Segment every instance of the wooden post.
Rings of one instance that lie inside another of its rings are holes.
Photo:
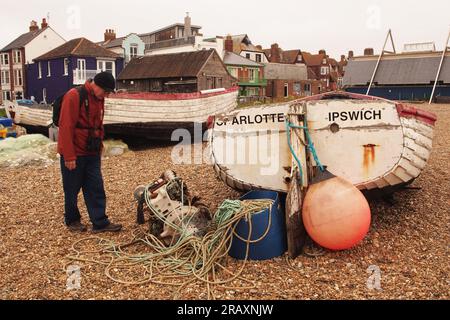
[[[300,181],[300,170],[297,166],[296,160],[292,157],[293,176],[290,185],[286,203],[286,220],[288,247],[289,258],[294,259],[302,253],[307,237],[306,230],[303,224],[302,215],[302,206],[308,183],[308,169],[306,151],[304,130],[300,129],[292,129],[290,137],[293,149],[297,156],[300,160],[303,174],[303,181]],[[291,106],[287,119],[293,124],[301,127],[305,125],[305,114],[306,112],[304,104],[295,104]]]

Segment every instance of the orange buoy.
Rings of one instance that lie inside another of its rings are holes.
[[[317,243],[323,247],[332,250],[344,250],[349,249],[357,245],[367,234],[369,230],[371,221],[371,214],[369,205],[363,194],[351,183],[326,171],[320,173],[314,179],[307,192],[304,200],[302,216],[306,230],[311,238]]]

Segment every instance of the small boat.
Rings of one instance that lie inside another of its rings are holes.
[[[217,89],[191,93],[168,94],[164,93],[117,93],[109,96],[105,101],[105,109],[104,122],[106,134],[118,134],[144,137],[150,139],[171,139],[172,132],[177,129],[186,129],[193,133],[195,123],[202,124],[205,130],[208,117],[212,114],[219,114],[229,112],[235,109],[237,104],[238,88],[234,87],[229,89]],[[41,104],[20,104],[8,102],[7,106],[14,119],[14,123],[46,132],[52,123],[52,106]]]
[[[392,192],[400,187],[410,184],[421,174],[427,163],[432,149],[433,129],[437,119],[435,115],[408,105],[375,97],[343,92],[333,92],[281,104],[236,110],[230,113],[210,118],[209,145],[215,172],[229,186],[240,191],[246,191],[262,189],[284,192],[288,192],[292,169],[297,159],[302,159],[302,165],[310,163],[312,167],[323,166],[334,175],[347,179],[362,191],[380,191],[384,194]],[[300,128],[291,125],[292,119],[304,116],[304,126]],[[296,149],[287,141],[298,135],[299,143]],[[309,168],[305,165],[304,185],[308,183]]]

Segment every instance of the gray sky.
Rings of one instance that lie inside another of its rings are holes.
[[[446,0],[344,0],[298,1],[290,0],[278,1],[230,0],[226,1],[202,0],[189,1],[171,0],[141,1],[137,0],[115,1],[93,0],[73,0],[69,1],[55,0],[33,0],[23,2],[9,1],[3,2],[0,14],[0,47],[4,46],[19,35],[28,31],[29,22],[33,19],[39,21],[50,13],[50,25],[67,40],[82,36],[94,41],[101,41],[105,28],[114,28],[119,36],[134,32],[140,33],[149,32],[176,22],[182,22],[186,11],[190,12],[192,23],[203,27],[202,31],[205,36],[247,33],[255,45],[260,43],[265,48],[276,42],[284,49],[300,49],[314,53],[323,48],[332,56],[337,58],[351,49],[358,55],[367,47],[374,47],[376,52],[380,50],[388,29],[392,29],[397,48],[402,51],[403,43],[435,41],[438,49],[442,48],[450,27],[450,1]],[[21,5],[19,14],[16,6]]]

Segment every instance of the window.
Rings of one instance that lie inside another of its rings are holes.
[[[288,83],[285,83],[284,88],[284,97],[288,97],[289,95],[289,87]]]
[[[262,55],[260,54],[256,54],[256,62],[260,63],[262,60]]]
[[[15,50],[14,53],[14,63],[18,64],[22,62],[21,51],[19,50]]]
[[[239,68],[234,67],[230,67],[229,69],[229,73],[235,78],[238,79],[239,72]]]
[[[293,88],[294,94],[299,95],[301,94],[301,84],[299,83],[294,83]]]
[[[309,93],[311,90],[311,84],[305,84],[304,87],[304,92]]]
[[[247,59],[251,59],[251,57],[250,53],[246,53],[246,57]]]
[[[14,84],[16,86],[22,86],[23,84],[22,74],[22,70],[21,69],[17,69],[15,70],[14,71],[14,81],[15,79]]]
[[[20,100],[23,99],[23,92],[19,91],[17,92],[16,93],[16,100]]]
[[[329,68],[327,67],[321,67],[321,75],[328,75],[329,71]]]
[[[40,61],[38,64],[38,78],[41,79],[42,77],[42,65]]]
[[[301,63],[303,61],[301,53],[299,56],[298,54],[297,61],[299,63]]]
[[[51,77],[51,63],[49,60],[47,63],[47,68],[48,72],[47,73],[47,77]]]
[[[138,55],[138,45],[136,44],[132,44],[130,47],[130,57],[131,59],[137,57]]]
[[[67,76],[69,71],[69,60],[68,58],[64,58],[64,76]]]
[[[255,81],[256,79],[256,70],[254,69],[248,69],[248,75],[249,79],[247,80],[251,81]]]
[[[322,64],[327,64],[327,59],[323,59]]]
[[[9,66],[9,54],[5,53],[7,54],[1,54],[0,56],[1,60],[0,61],[1,65],[7,66],[8,64]]]
[[[222,78],[215,78],[215,88],[223,88],[223,83]]]
[[[3,100],[7,100],[10,101],[11,99],[11,95],[10,91],[3,91],[2,94]]]
[[[99,60],[97,63],[97,70],[101,72],[108,72],[112,74],[115,78],[115,63],[112,61],[105,61]]]
[[[10,83],[10,72],[6,70],[2,71],[1,72],[1,84],[4,85],[9,85]]]
[[[209,89],[214,89],[214,81],[213,77],[207,77],[206,80],[207,84],[206,87],[209,91]]]

